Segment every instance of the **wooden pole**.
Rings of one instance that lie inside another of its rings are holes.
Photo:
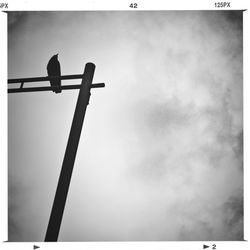
[[[86,63],[85,68],[79,93],[74,115],[69,136],[61,171],[51,213],[46,234],[45,239],[46,242],[57,241],[64,210],[65,205],[70,183],[72,173],[76,155],[81,132],[86,110],[87,106],[89,102],[90,94],[90,90],[92,82],[95,69],[95,65],[92,63]]]

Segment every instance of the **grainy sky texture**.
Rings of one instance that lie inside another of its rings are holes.
[[[93,89],[84,123],[58,241],[65,241],[204,240],[243,240],[243,166],[242,41],[242,11],[142,11],[138,12],[114,11],[94,12],[8,12],[8,78],[46,76],[46,65],[51,56],[58,53],[62,74],[81,74],[86,62],[96,63],[94,82],[106,82],[106,88]],[[8,103],[9,237],[9,241],[43,241],[45,234],[65,150],[74,110],[78,91],[72,90],[56,94],[52,92],[9,94]],[[76,80],[62,83],[80,83]],[[33,83],[38,86],[50,83]]]

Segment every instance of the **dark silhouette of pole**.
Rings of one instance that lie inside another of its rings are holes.
[[[74,115],[69,136],[61,171],[54,200],[50,217],[46,234],[45,241],[57,241],[64,210],[66,200],[69,187],[74,164],[76,155],[81,132],[85,114],[87,106],[89,102],[91,85],[92,83],[95,67],[94,63],[86,63],[85,68],[79,93]]]

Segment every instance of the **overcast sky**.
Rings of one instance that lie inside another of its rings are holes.
[[[46,66],[51,56],[58,52],[62,75],[83,73],[86,62],[96,63],[94,82],[105,82],[106,88],[93,89],[84,123],[58,241],[205,240],[243,240],[243,145],[242,62],[242,11],[140,11],[136,12],[116,11],[94,12],[8,12],[8,78],[47,76]],[[43,241],[44,239],[67,142],[77,97],[78,90],[68,90],[58,94],[51,92],[8,94],[8,118],[9,222],[9,241]],[[81,82],[77,81],[62,81],[66,84]],[[39,86],[50,83],[32,83]]]

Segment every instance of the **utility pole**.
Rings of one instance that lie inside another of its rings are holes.
[[[57,241],[59,233],[64,210],[68,192],[71,178],[76,155],[80,137],[87,106],[89,104],[90,92],[90,88],[96,88],[103,87],[106,85],[103,83],[92,84],[95,69],[95,65],[92,63],[86,63],[83,75],[62,76],[59,78],[64,80],[71,79],[77,79],[81,77],[82,79],[81,85],[73,85],[61,86],[62,89],[73,89],[80,88],[79,93],[77,101],[74,115],[69,136],[63,161],[60,175],[52,208],[45,238],[45,242]],[[8,83],[21,83],[20,88],[12,89],[8,89],[8,93],[28,92],[37,91],[41,91],[54,90],[50,87],[45,87],[23,88],[23,82],[42,81],[48,81],[51,77],[41,77],[39,78],[30,78],[14,79],[8,80]]]
[[[91,63],[87,63],[85,68],[76,106],[74,115],[69,136],[64,158],[60,175],[56,192],[52,209],[47,230],[46,234],[45,241],[57,241],[61,223],[63,214],[68,191],[72,173],[77,150],[85,114],[87,106],[89,101],[90,95],[90,90],[95,69],[95,65]]]

